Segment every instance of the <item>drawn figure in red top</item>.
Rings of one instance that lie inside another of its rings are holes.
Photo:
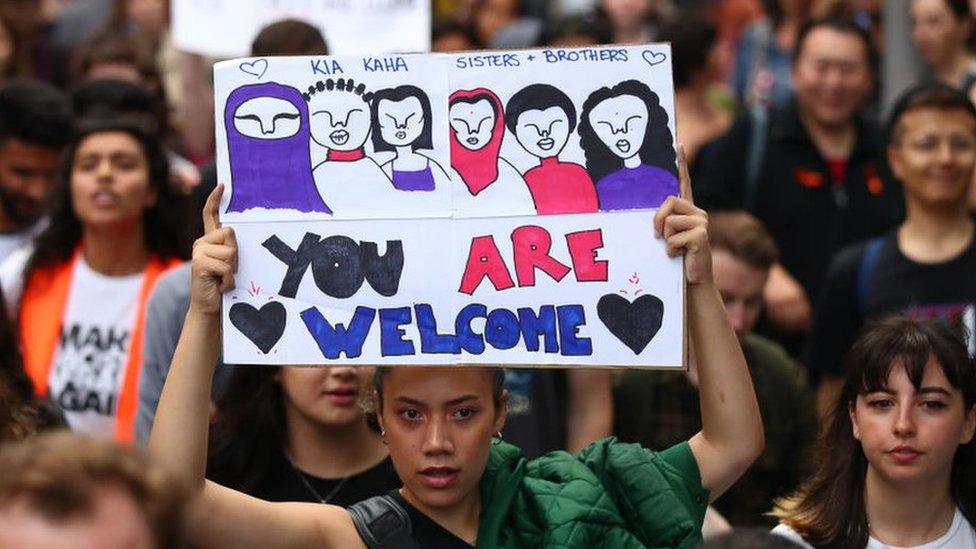
[[[498,215],[526,215],[536,213],[532,198],[521,174],[506,160],[499,155],[505,131],[503,105],[496,94],[485,88],[455,91],[449,98],[449,106],[451,165],[465,185],[467,192],[455,192],[455,208],[461,216]]]
[[[577,123],[576,111],[572,101],[564,92],[549,84],[532,84],[519,91],[511,97],[506,106],[506,125],[526,151],[540,159],[541,163],[523,174],[539,214],[594,212],[598,211],[599,207],[595,185],[585,168],[578,164],[559,161],[558,156],[565,146]]]

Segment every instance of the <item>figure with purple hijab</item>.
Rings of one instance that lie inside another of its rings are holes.
[[[443,168],[429,156],[419,153],[418,149],[432,150],[431,109],[429,98],[418,86],[402,85],[397,87],[380,90],[374,93],[371,116],[373,147],[376,152],[396,152],[396,157],[381,166],[391,180],[395,189],[402,191],[434,191],[440,183],[446,185],[449,179]]]
[[[584,150],[587,170],[596,184],[597,197],[601,211],[652,208],[658,208],[668,196],[679,194],[675,151],[667,113],[660,103],[659,97],[646,85],[636,80],[626,80],[612,87],[603,87],[591,93],[584,103],[579,126],[580,146]]]
[[[252,208],[291,209],[303,212],[333,213],[319,195],[313,178],[310,151],[310,121],[307,103],[298,89],[270,82],[243,86],[234,90],[227,99],[224,116],[231,176],[231,196],[227,212],[241,212]]]

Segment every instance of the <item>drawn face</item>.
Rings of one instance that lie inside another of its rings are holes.
[[[548,158],[557,156],[567,142],[569,135],[569,121],[565,112],[560,107],[555,106],[542,110],[529,110],[519,115],[516,125],[516,138],[525,150],[538,158]]]
[[[370,127],[370,117],[368,104],[362,100],[361,96],[351,92],[337,91],[316,94],[310,102],[312,139],[318,144],[331,149],[342,151],[351,151],[362,147],[368,138]]]
[[[473,103],[457,102],[451,106],[449,113],[451,126],[461,145],[470,150],[475,151],[482,149],[491,141],[493,128],[495,124],[495,114],[490,102],[486,99],[481,99]]]
[[[405,146],[409,145],[419,138],[422,133],[426,122],[420,100],[415,97],[408,97],[402,101],[380,100],[378,107],[378,116],[382,139],[387,143],[393,146]]]
[[[630,158],[638,154],[644,140],[649,113],[645,104],[641,99],[632,95],[621,95],[603,101],[593,108],[590,114],[591,124],[600,140],[607,146],[609,150],[622,159]]]
[[[239,106],[234,114],[234,124],[237,131],[246,136],[261,139],[276,139],[294,136],[299,130],[301,125],[300,114],[297,107],[284,99],[272,97],[258,97],[246,101]]]

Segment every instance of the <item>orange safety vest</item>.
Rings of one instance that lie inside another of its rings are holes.
[[[72,279],[80,250],[70,260],[50,267],[35,269],[26,281],[20,307],[19,326],[25,369],[39,397],[47,397],[49,390],[48,384],[56,347],[61,335],[63,317],[67,306]],[[152,255],[144,272],[144,279],[140,290],[136,319],[116,411],[115,439],[120,442],[132,442],[134,434],[134,423],[137,404],[137,389],[142,360],[142,341],[145,311],[149,295],[158,277],[166,271],[180,265],[183,261],[176,259],[164,260]]]

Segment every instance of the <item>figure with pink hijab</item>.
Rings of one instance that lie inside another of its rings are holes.
[[[505,133],[504,108],[496,93],[484,88],[459,90],[450,95],[449,102],[451,164],[465,186],[454,191],[455,212],[460,217],[498,216],[503,215],[532,215],[536,213],[533,199],[524,179],[515,167],[499,155]]]

